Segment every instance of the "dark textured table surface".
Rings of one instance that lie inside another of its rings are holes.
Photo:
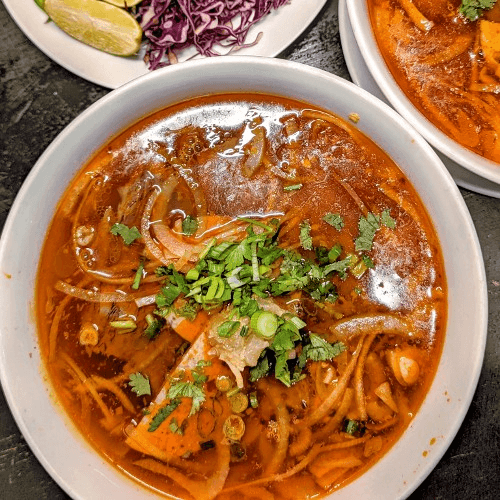
[[[62,129],[90,105],[109,92],[70,73],[50,60],[25,37],[0,3],[0,145],[0,229],[3,225],[13,201],[22,183],[40,155]],[[489,330],[484,364],[476,393],[462,427],[451,446],[435,469],[419,488],[412,494],[411,499],[500,499],[500,199],[491,198],[461,189],[462,194],[475,222],[485,261],[489,301]],[[69,498],[44,470],[30,450],[15,424],[2,393],[0,393],[0,498],[9,500],[34,499],[62,500]],[[303,35],[279,57],[314,66],[348,79],[349,75],[342,54],[338,29],[337,0],[331,0]]]

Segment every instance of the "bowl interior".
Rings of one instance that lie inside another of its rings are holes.
[[[355,38],[365,62],[371,74],[389,102],[425,139],[439,151],[463,167],[495,183],[500,184],[500,165],[473,152],[462,146],[445,134],[434,125],[414,106],[401,89],[390,72],[379,50],[371,25],[367,2],[363,1],[347,1],[347,7]]]
[[[34,302],[34,284],[41,246],[58,201],[70,181],[89,157],[113,136],[147,114],[188,98],[209,93],[240,92],[250,91],[280,95],[304,101],[331,111],[344,118],[356,111],[361,118],[357,126],[383,148],[399,165],[414,185],[428,209],[440,239],[444,255],[449,291],[448,329],[441,362],[430,392],[412,424],[389,453],[365,474],[335,494],[335,498],[346,499],[358,496],[374,498],[404,498],[423,480],[436,464],[457,432],[472,398],[482,364],[486,335],[487,307],[486,284],[480,248],[470,216],[459,192],[450,175],[428,144],[393,110],[356,86],[325,72],[295,63],[272,59],[235,56],[187,63],[151,73],[112,92],[85,111],[60,134],[41,157],[26,180],[14,204],[5,226],[0,245],[0,372],[2,384],[11,409],[23,434],[40,461],[57,482],[74,498],[89,500],[100,498],[121,496],[131,500],[149,498],[155,496],[113,469],[82,439],[58,406],[46,382],[38,350],[33,308]]]

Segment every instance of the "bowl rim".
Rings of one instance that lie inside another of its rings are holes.
[[[350,20],[355,38],[363,58],[372,76],[379,87],[392,106],[433,146],[443,154],[463,167],[484,178],[500,185],[500,164],[486,158],[466,148],[443,132],[421,113],[400,88],[387,66],[379,48],[371,26],[366,0],[346,0]]]
[[[246,56],[233,56],[214,60],[192,61],[157,71],[139,78],[111,92],[93,104],[66,126],[40,157],[22,185],[7,218],[0,242],[0,311],[9,300],[5,274],[12,256],[13,236],[17,222],[27,216],[25,206],[54,159],[59,154],[66,153],[65,142],[80,130],[92,125],[100,114],[117,110],[119,105],[125,104],[136,91],[146,89],[154,97],[169,81],[177,79],[182,80],[184,74],[196,75],[203,74],[205,84],[208,77],[217,80],[220,73],[245,68],[248,72],[255,71],[265,76],[274,72],[281,77],[303,81],[301,77],[311,79],[311,87],[320,89],[322,85],[330,85],[338,91],[342,90],[373,110],[386,116],[392,126],[397,127],[429,161],[435,169],[435,174],[441,182],[442,194],[454,201],[456,221],[465,224],[463,231],[467,236],[465,245],[473,258],[470,268],[474,281],[471,286],[478,303],[477,309],[471,314],[475,315],[477,327],[474,342],[472,375],[460,394],[460,401],[455,403],[458,409],[452,416],[448,415],[450,423],[430,457],[417,466],[409,482],[396,478],[399,487],[393,490],[394,497],[405,498],[427,477],[450,445],[464,419],[473,397],[480,373],[486,344],[487,322],[487,293],[485,271],[479,244],[472,220],[464,201],[450,175],[433,150],[413,128],[391,108],[355,85],[327,72],[295,62],[269,58]],[[0,378],[9,407],[22,433],[36,457],[59,485],[73,498],[90,499],[89,492],[75,476],[59,470],[48,456],[46,442],[42,442],[27,414],[31,410],[19,403],[16,382],[8,371],[5,344],[9,333],[4,325],[0,324]],[[105,481],[127,484],[127,493],[139,492],[137,498],[154,497],[135,482],[128,480],[100,457],[76,432],[60,409],[54,408],[55,412],[66,427],[59,431],[83,449],[85,456],[90,453],[93,457],[89,469],[104,465],[109,476]],[[373,471],[386,469],[387,458],[397,450],[400,454],[403,436],[410,433],[408,428],[386,455],[360,477],[335,493],[335,497],[348,498],[358,485],[370,484],[363,479]],[[412,432],[419,427],[421,413],[428,402],[427,397],[410,427]],[[51,399],[50,387],[44,386],[47,390],[41,397],[44,404],[56,405]],[[87,153],[89,157],[110,139],[108,135],[92,151]],[[267,92],[264,88],[261,92],[292,97],[284,91]],[[51,201],[52,209],[48,217],[51,221],[56,201]],[[118,130],[122,130],[141,118],[137,117]],[[451,342],[447,332],[444,349]],[[149,109],[142,117],[152,113],[156,109]],[[101,492],[97,490],[95,498],[100,498]],[[44,367],[36,366],[39,373]],[[171,105],[175,100],[163,106]]]

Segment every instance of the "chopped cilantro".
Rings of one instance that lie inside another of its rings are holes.
[[[197,220],[189,215],[187,217],[183,219],[182,224],[182,233],[189,236],[195,234],[197,230],[199,225]]]
[[[134,226],[131,228],[123,224],[119,223],[115,223],[110,229],[111,233],[116,236],[121,236],[127,246],[131,244],[137,239],[141,237],[139,230]]]
[[[340,214],[339,214],[328,213],[324,215],[322,219],[327,223],[332,226],[339,231],[344,227],[344,221]]]
[[[185,433],[180,425],[179,427],[176,417],[172,418],[169,424],[169,429],[170,429],[172,433],[182,435]]]
[[[186,397],[192,399],[192,404],[189,416],[191,416],[197,412],[200,409],[201,405],[205,400],[205,395],[203,389],[194,384],[190,382],[183,382],[181,381],[171,386],[167,394],[170,399],[174,399]]]
[[[138,372],[129,376],[129,381],[130,379],[129,385],[132,389],[138,396],[147,395],[151,395],[151,390],[149,378],[147,377]]]
[[[396,224],[395,220],[390,216],[390,214],[389,210],[384,210],[381,214],[380,223],[391,229],[395,229]]]
[[[462,15],[471,21],[475,21],[482,15],[484,10],[488,10],[492,8],[495,4],[497,0],[462,0],[459,11]]]
[[[346,350],[346,346],[341,342],[337,342],[334,344],[329,343],[318,335],[313,333],[309,333],[310,343],[305,346],[303,350],[305,358],[314,361],[323,361],[330,360],[337,356]]]
[[[359,221],[358,225],[359,229],[359,235],[355,242],[355,249],[358,251],[369,251],[372,249],[373,239],[377,230],[379,229],[379,217],[372,213],[368,213],[366,217],[362,216]]]
[[[238,321],[227,321],[223,323],[218,327],[218,335],[221,337],[228,338],[232,336],[239,328],[240,326],[240,322]]]
[[[158,334],[161,329],[163,325],[163,321],[158,318],[153,317],[152,315],[149,315],[145,317],[148,324],[147,328],[144,330],[143,335],[149,339],[153,339]]]
[[[285,386],[290,387],[292,382],[291,380],[291,376],[287,361],[288,361],[288,352],[281,352],[276,358],[275,370],[274,374],[276,379],[281,381]]]
[[[372,268],[374,267],[374,264],[372,260],[369,256],[365,255],[362,256],[362,261],[366,267],[371,269]]]
[[[300,235],[299,233],[300,240],[302,247],[306,250],[312,250],[313,246],[313,242],[312,238],[310,234],[311,227],[308,221],[303,221],[300,225]]]
[[[188,303],[179,308],[175,308],[174,307],[173,312],[178,316],[184,317],[189,320],[193,322],[196,317],[198,312],[198,308],[193,304],[192,303]]]
[[[254,382],[268,375],[270,368],[269,361],[266,355],[266,351],[264,351],[259,360],[256,366],[250,369],[250,382]]]
[[[173,400],[167,405],[161,408],[152,419],[148,428],[148,432],[154,432],[172,413],[176,408],[180,405],[181,401],[177,399]]]

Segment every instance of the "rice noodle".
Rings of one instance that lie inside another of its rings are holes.
[[[422,31],[427,32],[434,26],[434,23],[426,18],[417,8],[414,4],[412,0],[398,0],[403,9],[404,9],[417,28]]]
[[[167,476],[187,491],[197,500],[212,500],[221,492],[229,472],[230,460],[230,449],[228,444],[217,444],[218,454],[215,472],[205,481],[199,481],[193,480],[183,473],[167,465],[158,462],[152,459],[142,459],[134,462],[134,464],[153,472]]]
[[[231,491],[235,491],[244,488],[251,487],[272,482],[282,481],[293,476],[306,468],[311,462],[321,451],[321,445],[317,444],[312,447],[307,455],[298,463],[293,467],[281,474],[277,474],[269,477],[257,479],[256,480],[229,487],[222,490],[222,493],[226,493]]]
[[[318,408],[317,408],[306,418],[304,423],[308,425],[313,425],[317,423],[331,411],[344,392],[356,365],[365,337],[363,336],[359,341],[355,351],[353,354],[351,359],[344,372],[338,381],[338,382],[329,395],[321,404]]]
[[[366,407],[366,403],[363,380],[365,363],[368,352],[376,336],[377,335],[370,335],[366,340],[361,351],[355,371],[354,376],[354,385],[357,405],[360,416],[360,421],[365,422],[368,418]]]
[[[93,398],[98,405],[102,412],[108,424],[113,424],[113,417],[108,408],[105,404],[102,399],[99,395],[91,379],[88,378],[73,360],[66,353],[62,352],[61,356],[67,364],[68,364],[78,377],[89,393]]]
[[[140,232],[146,247],[150,254],[163,264],[168,265],[172,262],[172,258],[167,258],[160,248],[155,244],[150,234],[150,219],[153,206],[160,192],[155,189],[147,201],[141,220],[141,228]]]
[[[390,334],[397,334],[406,337],[413,337],[416,332],[415,328],[411,321],[392,314],[366,314],[353,317],[348,317],[340,320],[335,324],[330,327],[330,330],[337,340],[348,340],[359,335],[363,335],[383,333]]]
[[[103,293],[92,290],[88,290],[75,286],[69,284],[61,280],[59,280],[55,285],[56,289],[70,296],[89,302],[97,302],[101,303],[112,302],[116,303],[125,302],[130,302],[134,300],[134,297],[124,292]]]
[[[339,428],[350,409],[352,401],[354,397],[354,390],[348,387],[345,391],[341,402],[335,413],[323,427],[314,433],[316,439],[324,439],[331,435]]]
[[[104,378],[97,375],[93,375],[92,380],[94,381],[95,387],[98,392],[103,389],[113,393],[118,399],[121,403],[130,413],[135,414],[135,410],[134,406],[124,392],[120,389],[116,383],[110,380]]]
[[[157,223],[153,225],[154,232],[157,239],[169,253],[179,258],[184,256],[184,253],[188,255],[188,260],[196,260],[197,256],[204,248],[202,245],[194,245],[181,240],[182,239],[176,237],[172,231],[164,224]]]
[[[281,398],[278,400],[272,390],[270,393],[271,398],[276,406],[276,415],[278,427],[278,439],[277,446],[269,462],[268,462],[264,472],[265,475],[272,475],[279,471],[283,465],[287,454],[289,443],[289,439],[290,417],[286,405],[282,402],[278,402]]]

